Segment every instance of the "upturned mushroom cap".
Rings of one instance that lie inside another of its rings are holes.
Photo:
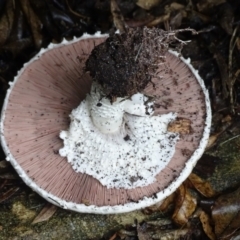
[[[152,78],[153,84],[148,84],[143,92],[155,98],[155,115],[172,112],[176,113],[178,117],[190,120],[192,129],[190,133],[182,135],[176,146],[176,150],[173,157],[168,164],[156,177],[156,181],[148,186],[129,189],[118,189],[112,188],[108,189],[95,179],[87,174],[76,173],[66,159],[59,155],[58,151],[62,146],[62,141],[59,137],[59,132],[64,129],[68,129],[69,123],[69,115],[74,107],[75,109],[90,90],[91,78],[84,73],[85,62],[94,47],[107,39],[106,35],[97,34],[93,36],[87,35],[69,42],[64,41],[59,45],[51,44],[48,48],[43,50],[27,64],[23,68],[15,78],[8,91],[2,111],[1,124],[1,142],[7,157],[26,184],[50,202],[61,207],[80,212],[97,213],[104,214],[126,212],[152,205],[162,200],[173,192],[188,176],[205,149],[209,135],[211,120],[211,113],[208,93],[201,78],[191,65],[189,60],[177,57],[177,53],[171,52],[166,53],[166,62],[158,67],[157,71],[160,78]]]

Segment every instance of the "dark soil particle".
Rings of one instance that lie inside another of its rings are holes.
[[[125,141],[127,141],[131,140],[129,136],[130,135],[126,135],[124,138]]]
[[[95,47],[92,52],[86,63],[86,71],[89,71],[94,81],[98,82],[101,85],[105,95],[113,102],[118,97],[128,97],[143,90],[151,80],[151,77],[155,75],[157,67],[157,63],[165,61],[163,57],[167,51],[170,43],[176,41],[175,34],[176,33],[154,28],[150,29],[146,27],[144,28],[127,29],[126,33],[112,35],[103,43]]]
[[[140,91],[145,87],[150,80],[150,77],[145,73],[146,67],[139,65],[139,61],[136,60],[137,52],[140,46],[143,39],[143,33],[140,29],[136,31],[130,31],[129,34],[116,34],[108,38],[107,41],[101,44],[94,49],[86,64],[86,70],[90,72],[91,76],[103,87],[106,94],[108,96],[111,98],[119,97],[123,97],[134,94],[135,92]]]

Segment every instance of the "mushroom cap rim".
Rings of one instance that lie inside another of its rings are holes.
[[[33,181],[30,178],[17,162],[10,151],[5,140],[4,133],[4,127],[3,123],[5,118],[5,112],[7,108],[9,96],[16,82],[23,72],[32,62],[36,60],[44,53],[52,49],[65,45],[73,44],[75,42],[90,38],[97,38],[108,37],[108,34],[102,34],[99,32],[93,35],[85,34],[81,37],[68,41],[65,39],[59,44],[55,44],[51,43],[47,48],[41,49],[39,53],[28,62],[23,65],[23,66],[14,78],[13,82],[9,83],[10,87],[7,91],[2,110],[1,115],[0,131],[1,135],[0,137],[2,146],[6,156],[6,160],[10,162],[24,182],[34,191],[51,203],[64,209],[68,209],[74,211],[84,213],[107,214],[124,213],[148,207],[161,201],[175,191],[190,174],[197,161],[202,155],[207,145],[210,133],[211,121],[212,117],[210,103],[209,95],[202,79],[199,75],[197,70],[194,69],[190,62],[190,59],[184,59],[183,57],[179,57],[179,53],[169,50],[169,52],[182,60],[189,68],[197,80],[203,92],[205,98],[206,114],[205,125],[202,137],[198,147],[185,164],[184,168],[178,177],[166,188],[157,193],[151,197],[145,197],[137,202],[131,202],[123,205],[107,206],[101,206],[101,207],[93,205],[78,204],[73,202],[68,202],[57,197],[41,188]]]

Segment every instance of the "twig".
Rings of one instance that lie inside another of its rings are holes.
[[[80,14],[74,11],[69,4],[68,0],[66,0],[66,3],[69,11],[73,14],[77,16],[87,20],[88,22],[90,19],[90,18]]]
[[[231,138],[230,138],[223,142],[219,144],[219,146],[223,145],[228,142],[234,139],[239,137],[240,135],[240,134],[239,134],[235,136]]]
[[[127,31],[127,27],[125,23],[123,15],[122,15],[120,10],[116,2],[116,0],[111,0],[111,12],[113,17],[113,21],[115,26],[120,32],[121,33],[125,33]]]
[[[135,58],[135,62],[136,61],[140,52],[142,48],[143,44],[141,44],[139,48],[138,52]]]
[[[112,236],[111,236],[109,240],[113,240],[116,239],[117,235],[116,233]]]
[[[234,105],[233,94],[233,87],[237,78],[237,77],[239,74],[239,72],[237,71],[234,78],[233,79],[232,68],[232,59],[233,51],[236,45],[237,38],[235,38],[236,36],[236,34],[239,28],[239,24],[234,30],[230,41],[229,48],[229,59],[228,63],[229,75],[229,91],[230,99],[231,109],[232,113],[235,113]]]
[[[216,60],[220,74],[221,78],[222,86],[222,94],[224,99],[227,99],[229,96],[229,78],[228,66],[225,59],[223,57],[220,53],[216,51],[214,55],[214,59]]]

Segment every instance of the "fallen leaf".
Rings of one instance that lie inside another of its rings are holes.
[[[38,17],[34,12],[30,5],[29,0],[20,0],[22,8],[27,20],[29,25],[30,25],[32,34],[35,44],[36,47],[39,49],[42,43],[42,36],[41,32],[42,24]]]
[[[152,205],[149,207],[147,207],[142,210],[144,214],[150,214],[154,212],[159,211],[160,206],[162,205],[162,201],[157,203],[156,204]]]
[[[212,217],[214,222],[215,228],[215,233],[218,238],[227,239],[231,239],[231,235],[236,234],[234,233],[240,229],[240,188],[235,191],[231,193],[223,195],[220,196],[215,202],[212,209]]]
[[[226,115],[222,120],[221,119],[222,123],[227,122],[231,122],[232,120],[232,116],[228,114],[229,115]]]
[[[174,2],[170,4],[170,6],[167,5],[166,7],[170,7],[169,8],[171,12],[173,11],[176,11],[181,10],[185,8],[185,6],[176,2]]]
[[[115,234],[113,235],[109,238],[109,240],[113,240],[116,239],[117,235],[117,233],[113,233]]]
[[[202,210],[199,217],[202,224],[203,229],[206,234],[211,240],[215,240],[216,238],[215,234],[214,233],[211,224],[210,226],[210,221],[211,221],[209,216],[203,211]]]
[[[54,214],[57,211],[58,207],[52,204],[48,203],[47,203],[37,216],[35,217],[32,223],[33,224],[34,224],[45,221],[49,220]]]
[[[196,190],[202,194],[203,196],[208,197],[212,197],[216,195],[216,193],[211,186],[210,183],[202,179],[197,175],[193,173],[188,177],[188,178]]]
[[[237,37],[236,42],[237,49],[240,50],[240,37]]]
[[[187,223],[189,218],[195,210],[197,205],[197,201],[195,197],[193,197],[189,191],[185,186],[183,183],[178,189],[176,192],[177,194],[176,199],[176,203],[174,212],[172,218],[174,222],[181,226]]]
[[[200,0],[199,2],[198,0],[197,7],[200,12],[208,9],[214,6],[216,6],[225,2],[227,1],[225,0]]]
[[[139,0],[136,2],[136,6],[137,5],[142,8],[148,10],[155,6],[159,4],[162,0]]]
[[[137,27],[144,26],[148,23],[154,20],[155,18],[155,16],[154,16],[146,10],[145,10],[141,8],[137,8],[133,13],[134,18],[127,18],[125,19],[126,23],[129,27]]]
[[[177,119],[173,121],[168,124],[167,131],[176,133],[185,134],[190,134],[192,131],[191,125],[191,121],[189,119],[183,118],[175,118]]]
[[[220,21],[219,21],[221,26],[226,32],[227,34],[232,35],[233,31],[233,26],[234,14],[234,10],[230,4],[229,3],[225,3],[220,6]]]
[[[228,68],[227,62],[223,55],[221,53],[217,52],[214,55],[214,59],[215,59],[218,66],[219,71],[221,76],[222,84],[222,88],[223,97],[224,99],[228,97],[229,96],[228,85],[229,81]]]
[[[152,21],[148,23],[147,22],[147,27],[153,27],[168,20],[169,20],[170,16],[170,13],[166,13],[168,14],[165,14],[161,16],[156,18]]]
[[[0,203],[8,200],[20,190],[20,188],[18,187],[13,187],[4,192],[1,191],[0,196]]]
[[[10,172],[1,173],[0,175],[0,179],[5,179],[12,180],[19,179],[19,177],[16,172],[8,171]]]
[[[174,202],[174,199],[176,195],[175,196],[175,192],[173,193],[162,201],[161,201],[156,204],[152,205],[149,207],[147,207],[142,210],[144,214],[153,214],[151,213],[159,211],[163,212],[168,211]]]
[[[176,193],[175,192],[169,196],[165,199],[164,200],[162,204],[160,205],[159,210],[164,212],[165,211],[169,208],[169,206],[173,203],[176,196]]]
[[[89,206],[90,205],[90,201],[87,199],[82,199],[81,203],[86,204],[84,205]]]
[[[1,160],[3,161],[0,161],[0,173],[6,172],[6,169],[7,171],[10,167],[11,166],[10,163],[5,160]]]
[[[14,18],[14,6],[13,1],[6,1],[5,7],[4,10],[4,14],[1,16],[0,21],[0,30],[1,34],[0,39],[0,45],[2,46],[7,40],[11,32],[13,24]]]
[[[120,10],[116,2],[116,0],[111,0],[111,12],[113,17],[113,21],[115,26],[120,32],[121,33],[127,32],[126,31],[126,29],[124,20],[123,15],[122,15]]]
[[[209,148],[213,147],[216,142],[218,138],[221,133],[220,131],[220,133],[216,133],[211,135],[208,140],[207,147],[206,145],[206,149],[211,149]]]
[[[183,17],[183,12],[181,11],[179,11],[175,16],[171,17],[170,22],[171,29],[174,29],[172,30],[179,28],[181,26]]]

